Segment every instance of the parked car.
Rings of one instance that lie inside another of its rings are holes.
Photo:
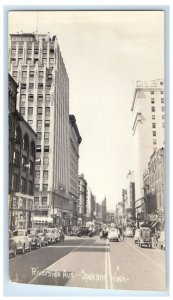
[[[146,227],[141,227],[140,230],[138,242],[138,244],[141,248],[144,245],[148,245],[146,246],[152,248],[152,233],[150,228]]]
[[[60,234],[59,229],[55,228],[52,228],[52,232],[55,236],[55,243],[59,243],[60,241]]]
[[[53,228],[44,228],[44,232],[45,232],[48,238],[48,244],[56,243],[56,235]]]
[[[61,241],[64,242],[65,238],[65,237],[64,233],[62,229],[59,230],[60,239],[60,243]]]
[[[116,228],[110,228],[108,234],[108,238],[110,242],[113,241],[117,241],[118,242],[120,238],[120,233],[118,229]]]
[[[127,227],[124,234],[125,234],[126,237],[133,237],[134,236],[133,229],[131,227]]]
[[[14,236],[13,238],[16,244],[16,251],[21,251],[23,255],[24,254],[26,250],[31,251],[31,242],[29,237],[27,233],[27,230],[23,229],[21,229],[13,231],[13,236]]]
[[[38,236],[39,235],[41,239],[41,245],[44,246],[50,245],[49,244],[49,238],[50,240],[49,236],[45,233],[47,232],[44,232],[44,230],[40,229],[39,232]]]
[[[15,258],[16,254],[16,243],[13,237],[13,234],[11,230],[9,230],[9,255],[13,255]]]
[[[31,243],[31,247],[35,249],[38,247],[40,248],[42,245],[41,237],[39,235],[39,230],[36,228],[31,228],[26,231],[28,231],[28,235],[30,239]]]
[[[158,239],[158,244],[157,244],[159,248],[165,250],[165,233],[166,232],[162,231],[161,230],[160,235]]]
[[[88,227],[82,226],[77,230],[76,235],[76,236],[81,237],[82,236],[86,236],[93,237],[94,236],[94,232],[91,231]]]
[[[140,233],[140,229],[139,228],[135,230],[134,238],[134,242],[137,243],[138,243]]]

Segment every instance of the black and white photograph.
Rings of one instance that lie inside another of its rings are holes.
[[[11,10],[8,14],[8,172],[8,221],[9,279],[11,283],[110,290],[163,292],[167,291],[166,268],[167,251],[166,237],[165,156],[166,149],[165,128],[166,121],[165,72],[165,38],[164,34],[165,12],[161,10],[42,10]]]

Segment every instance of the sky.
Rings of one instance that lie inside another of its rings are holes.
[[[70,94],[69,102],[70,108],[70,113],[75,115],[82,140],[80,148],[79,172],[84,174],[89,186],[96,197],[96,202],[101,202],[106,195],[108,210],[114,210],[117,202],[121,201],[122,188],[127,188],[126,176],[129,170],[133,170],[135,163],[135,159],[133,155],[132,118],[131,107],[136,80],[151,80],[164,77],[164,12],[154,11],[85,11],[81,12],[73,11],[60,12],[56,11],[24,12],[9,12],[9,33],[26,32],[50,33],[51,37],[56,34],[69,78]]]

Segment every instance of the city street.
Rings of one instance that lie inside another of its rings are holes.
[[[165,252],[159,249],[141,248],[135,243],[133,238],[126,238],[125,241],[111,243],[107,240],[102,240],[97,236],[92,238],[84,237],[66,237],[64,244],[63,242],[27,252],[24,254],[19,254],[14,258],[10,258],[9,263],[11,281],[25,283],[77,287],[110,289],[133,290],[161,291],[165,290]]]

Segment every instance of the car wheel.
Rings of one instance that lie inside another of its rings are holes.
[[[25,252],[25,245],[24,243],[22,250],[22,254],[26,253]]]
[[[140,245],[141,249],[143,246],[143,244],[141,242]]]

